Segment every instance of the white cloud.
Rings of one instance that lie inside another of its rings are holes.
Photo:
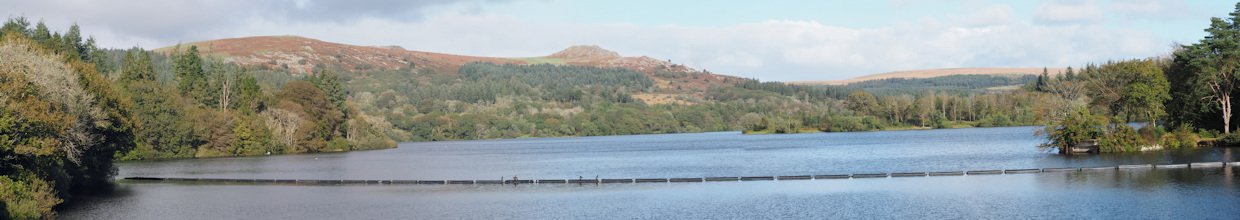
[[[1126,16],[1135,18],[1156,19],[1170,20],[1202,17],[1202,13],[1199,13],[1189,8],[1183,0],[1112,0],[1109,5],[1110,9]]]
[[[1038,23],[1051,24],[1070,24],[1095,23],[1103,21],[1105,17],[1102,10],[1091,0],[1048,0],[1036,8],[1033,13],[1034,21]]]
[[[243,26],[256,19],[277,22],[298,22],[332,24],[349,24],[362,20],[375,18],[403,22],[418,22],[425,18],[428,10],[438,7],[483,2],[498,2],[507,0],[423,0],[411,1],[389,0],[286,0],[264,1],[234,0],[187,0],[183,1],[145,0],[101,1],[91,0],[0,0],[0,12],[13,16],[26,16],[33,20],[45,19],[49,25],[66,27],[75,22],[83,26],[84,31],[89,27],[105,26],[113,32],[139,36],[130,38],[160,39],[157,43],[225,35],[238,26]],[[127,42],[122,45],[106,45],[111,46],[133,46]]]

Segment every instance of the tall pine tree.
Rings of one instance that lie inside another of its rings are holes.
[[[1064,75],[1064,79],[1068,81],[1074,81],[1076,77],[1076,75],[1072,67],[1070,65],[1069,68],[1068,66]]]
[[[339,109],[344,109],[345,93],[342,87],[338,74],[329,69],[324,69],[319,75],[318,80],[315,81],[317,87],[326,93],[331,102]]]
[[[196,103],[211,106],[209,103],[217,100],[210,99],[207,88],[207,78],[204,72],[203,63],[196,45],[190,47],[189,50],[180,53],[176,59],[174,71],[180,79],[177,89],[181,95],[188,97]]]
[[[1035,86],[1036,91],[1043,92],[1047,91],[1047,85],[1050,78],[1048,74],[1048,70],[1044,67],[1043,72],[1042,74],[1038,76]]]
[[[1219,18],[1212,18],[1210,27],[1205,30],[1208,35],[1197,44],[1183,46],[1184,50],[1175,53],[1176,64],[1183,63],[1190,69],[1184,72],[1191,75],[1188,81],[1196,83],[1188,89],[1200,90],[1198,94],[1205,94],[1205,97],[1180,97],[1184,98],[1203,98],[1211,101],[1210,107],[1217,107],[1222,120],[1224,133],[1229,133],[1231,127],[1230,123],[1234,112],[1232,99],[1240,82],[1237,71],[1240,71],[1240,3],[1237,3],[1235,11],[1228,14],[1232,17],[1227,19]],[[1182,78],[1177,75],[1169,78]],[[1175,92],[1181,94],[1193,94],[1191,93]]]

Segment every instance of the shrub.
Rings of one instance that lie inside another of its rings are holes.
[[[831,117],[830,120],[831,128],[830,126],[829,131],[834,132],[843,132],[860,131],[864,131],[868,130],[865,122],[862,117],[854,116],[839,116],[835,117]]]
[[[1220,138],[1220,133],[1216,130],[1207,129],[1201,128],[1202,129],[1198,129],[1198,134],[1199,134],[1201,138]]]
[[[1075,146],[1080,140],[1097,139],[1102,139],[1106,134],[1104,129],[1104,125],[1109,124],[1105,117],[1091,114],[1086,108],[1080,108],[1075,111],[1071,112],[1061,120],[1053,122],[1045,127],[1043,131],[1038,131],[1036,135],[1046,135],[1047,141],[1037,147],[1045,149],[1067,146]]]
[[[1132,127],[1122,124],[1111,125],[1110,131],[1105,138],[1099,139],[1100,149],[1103,152],[1134,152],[1139,151],[1141,146],[1145,146],[1146,142],[1136,130],[1132,129]]]
[[[8,213],[0,213],[0,217],[11,217],[14,219],[51,219],[55,217],[55,213],[52,211],[52,207],[62,202],[61,198],[57,198],[55,190],[45,181],[35,178],[27,178],[29,181],[22,181],[10,179],[9,176],[0,176],[0,201],[1,207],[5,210],[0,210]]]
[[[1137,132],[1147,143],[1152,142],[1156,143],[1160,141],[1163,136],[1167,133],[1162,127],[1158,127],[1153,125],[1148,125],[1136,130]]]
[[[872,116],[865,116],[862,120],[866,127],[865,129],[858,131],[872,130],[876,130],[880,128],[884,127],[882,120]]]
[[[352,149],[350,149],[350,145],[348,142],[345,138],[336,138],[328,142],[327,151],[347,151]]]
[[[976,122],[975,126],[978,127],[994,127],[993,121],[988,117],[983,117],[979,119]]]
[[[1181,125],[1176,128],[1172,134],[1177,138],[1179,142],[1178,147],[1198,147],[1197,143],[1199,142],[1200,138],[1197,134],[1192,133],[1193,128],[1188,125]]]
[[[978,120],[977,127],[1000,127],[1011,126],[1011,121],[1006,116],[1002,115],[987,115]]]
[[[1183,147],[1180,139],[1174,134],[1166,134],[1162,137],[1161,142],[1161,144],[1165,147],[1169,149],[1173,149]]]
[[[1193,134],[1189,133],[1191,134],[1181,135],[1177,135],[1178,138],[1180,142],[1179,147],[1194,147],[1192,148],[1198,147],[1198,143],[1200,139],[1197,135]]]
[[[667,78],[680,78],[685,77],[688,75],[686,73],[682,72],[662,71],[656,71],[652,74],[658,77]]]
[[[798,133],[800,121],[793,119],[786,119],[777,117],[776,119],[770,121],[770,126],[774,133],[783,134],[794,133]]]
[[[932,117],[932,126],[937,129],[946,128],[947,128],[947,119],[941,114],[934,114]]]
[[[1223,135],[1221,140],[1223,145],[1228,146],[1235,146],[1240,145],[1240,132],[1235,132],[1224,135]]]
[[[766,129],[766,118],[756,113],[750,113],[746,114],[738,120],[738,124],[746,131],[758,131]]]
[[[1007,116],[1001,115],[993,115],[994,119],[994,124],[996,127],[1000,127],[1011,126],[1011,122]]]

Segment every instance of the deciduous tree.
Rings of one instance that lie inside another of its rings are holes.
[[[875,97],[869,93],[865,92],[856,92],[849,95],[845,101],[846,106],[851,110],[858,112],[859,114],[868,115],[872,114],[873,110],[878,107],[878,103]]]

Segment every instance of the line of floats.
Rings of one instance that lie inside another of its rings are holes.
[[[1226,166],[1235,167],[1240,166],[1240,162],[1195,162],[1197,163],[1156,165],[1150,164],[1124,165],[1091,167],[1076,167],[1032,169],[983,170],[969,171],[934,172],[881,173],[865,174],[811,175],[777,176],[721,177],[689,178],[645,178],[623,179],[557,179],[522,179],[502,180],[332,180],[300,179],[244,179],[222,178],[175,178],[153,177],[126,177],[125,180],[155,182],[159,181],[176,182],[252,183],[291,184],[536,184],[559,184],[576,183],[580,184],[621,183],[655,183],[678,182],[703,182],[777,180],[843,179],[856,178],[920,177],[931,176],[952,176],[1010,174],[1056,172],[1091,171],[1130,169],[1151,169],[1214,168]]]

